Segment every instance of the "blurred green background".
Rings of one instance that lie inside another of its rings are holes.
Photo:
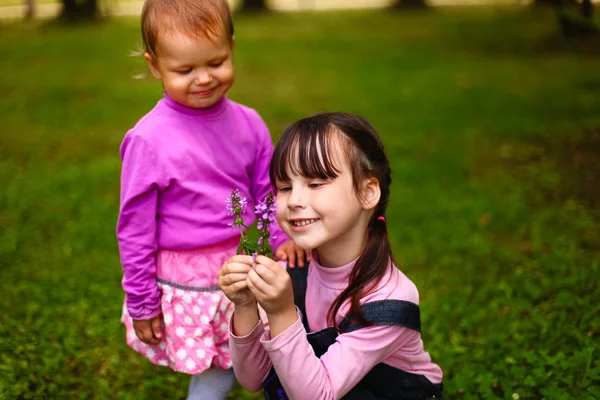
[[[420,289],[424,344],[443,369],[446,399],[597,399],[600,392],[600,292],[598,287],[600,252],[600,48],[597,35],[584,40],[563,38],[554,9],[486,7],[439,8],[420,12],[393,12],[385,10],[235,15],[237,80],[229,97],[258,110],[270,128],[275,142],[287,123],[316,112],[341,110],[365,116],[381,134],[394,171],[388,223],[398,264]],[[138,19],[132,16],[64,27],[46,22],[0,21],[0,399],[141,399],[186,398],[187,377],[152,365],[126,346],[119,318],[123,296],[115,227],[118,208],[120,162],[118,148],[125,132],[158,101],[162,91],[159,81],[134,78],[146,70],[142,60],[129,54],[140,46]],[[260,398],[237,387],[232,399]]]

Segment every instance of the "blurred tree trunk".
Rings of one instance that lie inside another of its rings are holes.
[[[559,6],[561,5],[561,1],[559,0],[534,0],[533,5],[538,6]]]
[[[581,5],[577,5],[569,8],[560,6],[558,7],[559,13],[559,23],[563,36],[569,38],[581,38],[597,36],[599,32],[599,28],[595,24],[593,18],[593,5],[591,0],[582,0]],[[579,8],[578,12],[575,12],[575,7]]]
[[[30,20],[34,18],[35,16],[35,0],[25,0],[25,19]]]
[[[424,9],[428,8],[428,6],[425,1],[426,0],[396,0],[391,6],[392,11],[393,10],[414,9]]]
[[[85,0],[81,1],[73,0],[62,0],[63,8],[59,17],[61,19],[67,22],[74,22],[90,20],[97,18],[99,16],[98,7],[98,0]]]
[[[556,7],[567,6],[576,6],[577,4],[577,0],[534,0],[533,5],[536,6],[552,6]]]
[[[591,0],[583,0],[581,6],[582,16],[586,19],[590,21],[592,20],[593,10],[593,5]]]
[[[241,11],[263,12],[267,11],[266,0],[242,0],[243,2],[241,9]]]

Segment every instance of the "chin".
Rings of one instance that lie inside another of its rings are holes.
[[[315,249],[318,245],[318,243],[313,240],[312,240],[305,238],[295,238],[292,236],[290,236],[296,245],[300,248],[304,250],[310,250]]]

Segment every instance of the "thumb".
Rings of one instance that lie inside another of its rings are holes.
[[[155,317],[157,318],[152,319],[151,324],[153,335],[155,338],[160,339],[162,338],[162,334],[161,323],[160,317]]]

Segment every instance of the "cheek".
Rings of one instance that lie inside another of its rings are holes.
[[[231,64],[223,68],[223,70],[219,71],[219,75],[218,73],[219,78],[222,82],[231,84],[234,82],[235,78],[235,73],[232,65]]]
[[[185,85],[183,83],[181,77],[175,76],[171,76],[169,80],[163,81],[165,87],[173,88],[174,89],[178,89]]]
[[[276,199],[277,209],[276,218],[278,222],[283,219],[284,219],[284,214],[285,206],[284,202],[278,198]]]
[[[284,197],[278,194],[276,198],[277,211],[276,216],[277,221],[280,225],[281,227],[282,222],[285,221],[285,211],[287,207],[287,202]]]

